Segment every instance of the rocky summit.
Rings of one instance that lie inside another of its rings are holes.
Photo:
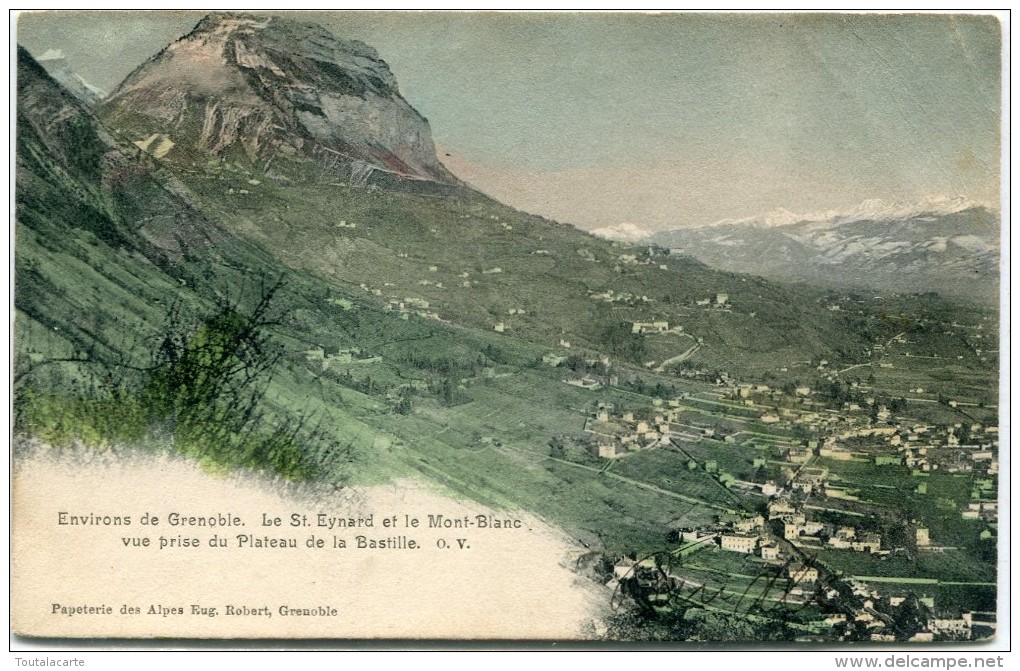
[[[176,163],[204,163],[210,156],[255,166],[268,174],[287,175],[287,165],[311,165],[320,173],[357,185],[396,181],[459,184],[456,178],[438,161],[427,120],[401,97],[393,74],[372,48],[360,42],[339,39],[320,26],[278,18],[228,13],[209,14],[190,32],[138,67],[104,102],[99,114],[143,149]]]

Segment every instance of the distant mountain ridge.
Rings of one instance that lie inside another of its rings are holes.
[[[748,225],[767,228],[787,226],[800,223],[828,224],[833,226],[860,221],[896,221],[921,217],[934,217],[947,215],[982,206],[962,196],[950,197],[936,196],[917,202],[897,202],[889,203],[879,199],[867,199],[848,210],[830,210],[798,214],[783,208],[778,208],[766,214],[737,219],[723,219],[708,225],[710,227],[733,225]]]
[[[87,81],[74,70],[62,51],[50,49],[40,56],[36,61],[46,70],[49,75],[80,101],[89,106],[96,105],[107,93]]]
[[[203,162],[211,155],[265,169],[297,162],[355,184],[371,183],[380,177],[458,185],[459,181],[438,161],[428,122],[401,97],[393,74],[373,49],[360,42],[339,39],[320,26],[276,18],[233,13],[209,14],[190,32],[138,67],[102,103],[99,114],[138,143],[158,134],[168,160],[178,163]]]
[[[932,292],[983,302],[998,301],[1000,232],[998,213],[962,198],[940,198],[916,204],[887,204],[877,200],[866,201],[846,212],[831,211],[800,216],[781,209],[760,216],[734,220],[724,220],[708,226],[665,231],[650,235],[645,241],[677,250],[718,268],[787,280],[816,282],[828,286],[851,286],[903,293]]]

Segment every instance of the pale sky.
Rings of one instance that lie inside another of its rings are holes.
[[[507,204],[586,228],[632,223],[650,230],[702,224],[763,213],[781,207],[796,212],[850,208],[865,199],[911,202],[938,196],[964,196],[977,202],[998,206],[1001,85],[1001,29],[996,17],[956,15],[637,14],[353,13],[295,12],[292,18],[318,22],[341,37],[366,41],[391,66],[404,97],[429,119],[441,159],[459,176]],[[90,82],[109,91],[143,60],[192,28],[205,12],[65,12],[22,15],[17,40],[36,55],[61,48],[74,68]]]

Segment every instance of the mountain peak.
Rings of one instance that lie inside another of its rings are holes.
[[[62,50],[56,49],[49,49],[36,59],[40,64],[46,61],[59,60],[65,60],[65,55]]]
[[[833,286],[869,287],[885,291],[934,291],[973,300],[993,302],[998,300],[999,217],[992,209],[963,197],[934,196],[915,202],[890,202],[870,198],[846,210],[796,214],[781,209],[749,219],[722,221],[713,225],[658,232],[648,242],[678,249],[714,267],[787,280],[804,281]]]
[[[312,162],[318,169],[355,183],[370,183],[381,174],[403,180],[459,183],[437,159],[428,123],[399,93],[395,77],[374,49],[360,42],[338,38],[320,25],[242,13],[213,13],[202,19],[194,29],[139,67],[110,96],[102,111],[112,124],[141,140],[155,132],[167,135],[180,149],[168,159],[204,162],[209,154],[262,167],[287,161]]]
[[[919,201],[903,201],[889,202],[876,198],[865,199],[852,208],[842,211],[834,209],[797,214],[781,207],[764,214],[738,219],[723,219],[707,225],[707,227],[738,226],[746,225],[761,228],[775,228],[807,223],[835,226],[858,221],[872,221],[876,222],[905,220],[918,217],[943,216],[983,206],[963,196],[931,195]]]
[[[38,64],[42,66],[51,77],[59,83],[80,101],[89,106],[95,105],[105,96],[105,92],[82,78],[73,68],[62,50],[56,49],[48,49],[42,55],[35,59]]]
[[[239,12],[215,12],[204,17],[188,35],[177,43],[199,39],[220,39],[225,46],[231,37],[242,35],[256,35],[279,47],[284,47],[291,51],[322,60],[334,60],[348,58],[352,56],[379,62],[380,70],[390,73],[386,64],[380,61],[376,50],[360,41],[339,38],[319,24],[299,21],[272,16],[264,16]]]

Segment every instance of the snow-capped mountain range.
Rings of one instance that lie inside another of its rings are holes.
[[[106,92],[93,85],[76,73],[62,51],[50,48],[36,60],[48,73],[52,77],[82,102],[90,106],[96,103],[105,96]]]
[[[714,267],[782,279],[908,293],[931,291],[984,302],[997,301],[999,286],[1000,225],[998,212],[962,197],[953,198],[939,197],[909,204],[867,200],[850,210],[797,214],[781,209],[758,216],[732,220],[723,220],[707,226],[663,231],[648,236],[641,241],[671,248],[676,253],[688,254]]]
[[[783,208],[778,208],[766,214],[739,219],[725,219],[715,222],[709,226],[747,225],[767,228],[787,226],[799,223],[820,223],[836,225],[859,221],[895,221],[927,216],[934,217],[951,214],[980,206],[965,197],[932,196],[922,201],[909,203],[898,202],[888,203],[879,199],[867,199],[847,211],[834,210],[797,214]]]
[[[638,242],[652,235],[652,232],[644,228],[637,224],[626,222],[591,230],[591,233],[603,238],[628,242]]]

